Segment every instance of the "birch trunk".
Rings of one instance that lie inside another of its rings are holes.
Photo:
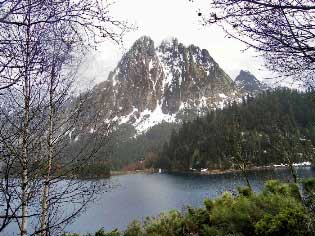
[[[28,78],[26,75],[24,82],[24,91],[25,95],[24,108],[24,121],[22,135],[22,152],[21,163],[22,169],[21,182],[21,199],[22,213],[21,232],[21,236],[26,236],[27,234],[27,221],[28,199],[28,153],[27,149],[29,133],[29,109],[30,103],[29,98],[30,100],[29,93],[29,83]]]
[[[25,54],[24,77],[24,115],[23,119],[22,142],[22,158],[21,156],[22,171],[21,182],[22,180],[21,189],[21,195],[22,193],[21,199],[22,213],[21,228],[20,230],[21,236],[27,236],[27,223],[28,201],[28,144],[29,136],[30,100],[31,93],[30,90],[30,73],[29,69],[30,69],[29,65],[30,57],[30,35],[31,31],[30,16],[31,12],[30,7],[30,1],[27,2],[29,7],[27,12],[26,23],[26,31],[25,46],[26,50]]]
[[[52,165],[53,151],[53,143],[54,113],[54,105],[53,101],[54,91],[54,85],[55,73],[54,68],[55,66],[53,61],[51,76],[50,78],[49,91],[49,117],[48,128],[47,143],[48,147],[47,162],[47,170],[44,183],[42,201],[41,225],[41,236],[47,236],[48,234],[48,205],[49,189],[49,185]]]

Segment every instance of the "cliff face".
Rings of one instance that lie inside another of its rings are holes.
[[[165,77],[163,83],[163,99],[162,104],[163,112],[168,113],[177,113],[182,107],[191,108],[196,107],[210,109],[221,107],[230,100],[236,98],[236,89],[228,75],[222,70],[205,49],[201,49],[193,45],[186,47],[175,39],[174,40],[162,42],[162,43],[157,49],[157,53],[161,63],[163,65]]]
[[[208,51],[192,45],[186,47],[176,39],[168,41],[163,41],[160,46],[155,46],[153,40],[145,36],[137,40],[131,48],[122,58],[115,69],[110,73],[107,80],[95,86],[89,99],[94,103],[96,108],[103,114],[105,120],[110,119],[116,120],[120,123],[128,123],[134,125],[138,131],[143,131],[152,126],[163,121],[170,122],[175,122],[180,120],[178,115],[186,110],[192,110],[197,113],[205,112],[211,109],[221,108],[230,102],[239,100],[244,93],[240,87],[223,71],[210,55]]]
[[[244,92],[254,95],[262,91],[269,89],[269,87],[265,84],[261,82],[253,75],[248,71],[245,71],[241,70],[239,75],[236,77],[235,82],[236,86]]]

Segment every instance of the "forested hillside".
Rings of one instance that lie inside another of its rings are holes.
[[[136,135],[136,130],[132,125],[126,124],[119,125],[115,131],[110,136],[108,140],[99,151],[96,156],[98,163],[104,163],[106,167],[109,165],[111,170],[133,170],[145,168],[142,160],[157,159],[157,155],[161,152],[164,143],[168,141],[173,130],[177,130],[180,126],[180,124],[163,122],[163,123],[156,125],[143,134]]]
[[[202,168],[219,169],[231,168],[237,165],[256,166],[304,161],[313,159],[313,149],[315,141],[315,133],[314,122],[315,118],[314,103],[315,94],[311,91],[306,92],[302,92],[282,88],[274,91],[267,91],[260,94],[255,98],[249,97],[244,98],[241,104],[234,103],[223,109],[209,112],[205,117],[200,117],[190,122],[184,122],[181,128],[177,131],[172,132],[169,142],[165,144],[159,158],[158,163],[155,167],[159,167],[176,170],[185,170]]]

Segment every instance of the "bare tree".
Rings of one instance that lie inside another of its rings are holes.
[[[73,112],[67,110],[67,106],[74,68],[76,63],[73,55],[86,47],[92,46],[104,39],[109,38],[120,43],[122,33],[129,28],[124,22],[116,21],[110,17],[107,3],[98,0],[66,1],[17,0],[1,2],[0,19],[0,87],[2,91],[1,100],[1,130],[0,134],[1,152],[1,162],[4,172],[1,188],[1,195],[5,200],[3,220],[0,230],[2,230],[14,219],[18,226],[22,236],[28,235],[27,220],[33,217],[40,218],[40,227],[34,230],[34,234],[48,235],[49,229],[54,229],[71,220],[91,200],[96,188],[91,191],[85,191],[89,188],[73,178],[69,179],[64,187],[60,185],[61,176],[72,176],[74,171],[85,161],[89,160],[98,150],[103,137],[107,135],[110,129],[108,124],[93,128],[93,137],[85,141],[80,150],[71,156],[66,147],[69,143],[69,132],[74,128],[83,131],[83,122],[81,118],[81,130],[77,123],[82,104],[73,107]],[[52,217],[56,217],[61,205],[65,204],[66,200],[80,203],[76,211],[53,222]],[[59,160],[62,171],[53,170]],[[97,124],[97,112],[93,120]],[[40,210],[36,210],[40,201]],[[67,154],[70,158],[63,158]]]
[[[23,60],[16,61],[20,49],[16,47],[16,51],[12,51],[12,44],[19,43],[22,39],[18,32],[23,32],[25,38],[28,31],[31,43],[30,47],[33,51],[37,48],[31,46],[40,45],[39,38],[41,32],[52,24],[67,24],[76,34],[76,38],[64,39],[70,43],[79,43],[95,47],[96,43],[108,38],[118,43],[122,42],[122,35],[127,31],[131,29],[126,22],[115,20],[109,13],[109,9],[112,4],[105,0],[92,0],[72,1],[68,0],[62,1],[47,0],[43,1],[37,0],[4,0],[0,2],[0,90],[8,88],[24,78],[19,71],[23,65]],[[26,49],[27,40],[24,40],[24,49]],[[40,34],[32,35],[33,31]],[[44,36],[40,39],[45,41]]]
[[[237,121],[233,121],[230,125],[230,129],[228,131],[226,136],[226,140],[228,144],[227,148],[225,151],[224,156],[229,157],[233,168],[237,167],[236,168],[240,170],[243,177],[245,181],[247,186],[251,189],[251,186],[248,177],[248,167],[251,163],[251,158],[250,151],[246,148],[245,147],[248,140],[247,140],[245,136],[245,132],[240,131],[240,126],[238,122]]]
[[[77,178],[77,176],[84,166],[89,165],[94,161],[95,155],[106,142],[109,135],[112,129],[112,123],[104,122],[100,112],[101,107],[97,103],[92,103],[88,98],[91,92],[87,92],[79,98],[72,99],[69,95],[72,83],[75,81],[75,75],[68,67],[73,65],[73,57],[67,45],[65,45],[59,40],[55,40],[53,45],[51,45],[51,56],[47,68],[47,88],[49,92],[47,104],[46,141],[45,147],[41,161],[39,170],[43,171],[43,191],[41,199],[41,210],[40,225],[31,235],[49,235],[53,232],[61,231],[64,226],[75,218],[90,201],[94,199],[96,193],[102,190],[99,181],[83,181]],[[71,210],[65,210],[66,204],[70,204],[75,207]],[[97,107],[93,113],[87,108],[90,106]],[[61,37],[55,31],[51,36],[55,38]],[[63,30],[63,35],[71,32]],[[79,146],[75,144],[79,142]]]
[[[221,26],[229,37],[235,38],[245,43],[248,47],[256,49],[265,59],[266,65],[270,70],[278,73],[282,76],[294,76],[295,79],[303,81],[309,86],[313,86],[314,79],[315,59],[315,46],[314,41],[315,37],[314,33],[315,25],[315,2],[306,0],[283,0],[279,1],[259,0],[209,0],[209,12],[205,13],[199,13],[203,18],[204,24],[217,24]]]

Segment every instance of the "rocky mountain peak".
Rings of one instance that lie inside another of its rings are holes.
[[[258,84],[259,83],[261,82],[250,72],[246,70],[241,70],[238,76],[237,76],[235,81],[241,81],[250,83],[254,83],[253,82]]]
[[[232,90],[234,90],[231,79],[219,66],[210,55],[206,49],[201,49],[194,45],[185,46],[176,39],[166,41],[163,41],[160,46],[156,49],[158,57],[164,68],[165,78],[163,81],[164,96],[163,105],[163,112],[171,114],[177,112],[182,108],[195,108],[207,110],[222,107],[225,102],[220,97],[214,98],[216,95],[217,97],[221,90],[223,99],[225,93],[230,94]],[[211,96],[212,100],[209,99]]]
[[[146,36],[142,36],[137,40],[135,42],[129,51],[129,53],[133,53],[134,55],[145,54],[152,56],[154,55],[155,47],[154,42],[150,37]]]
[[[265,84],[261,82],[252,74],[248,71],[241,70],[239,75],[236,77],[235,82],[238,87],[244,91],[248,93],[254,94],[261,91],[268,89],[268,86]]]
[[[163,40],[159,46],[162,50],[165,49],[177,48],[179,43],[177,38],[173,37],[174,38],[171,38]]]
[[[99,104],[103,104],[100,110],[106,110],[121,123],[128,123],[134,125],[138,131],[143,131],[150,127],[163,121],[170,122],[175,122],[180,121],[182,114],[188,111],[198,114],[214,109],[221,108],[233,101],[239,100],[242,95],[240,91],[233,81],[220,67],[210,55],[206,49],[201,49],[194,45],[185,46],[176,39],[166,40],[156,47],[153,40],[147,36],[143,36],[136,41],[127,53],[125,53],[115,69],[111,72],[108,79],[99,85],[95,87],[94,100],[99,101]],[[110,115],[104,116],[105,119],[109,119]],[[237,81],[243,81],[239,77]]]

